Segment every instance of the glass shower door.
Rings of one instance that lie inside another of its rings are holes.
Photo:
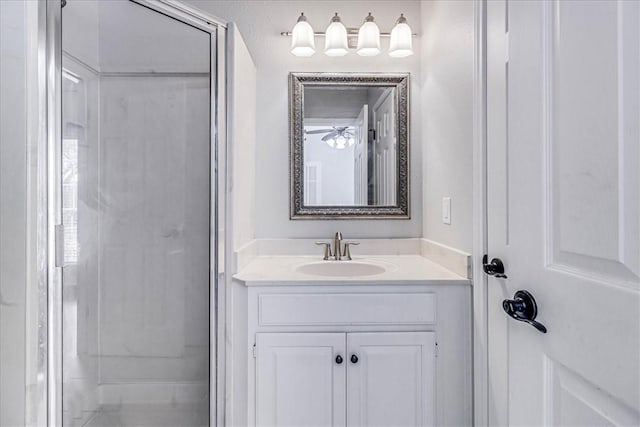
[[[62,10],[63,79],[62,84],[62,141],[61,182],[64,249],[62,276],[62,386],[63,424],[69,426],[192,426],[209,424],[209,352],[211,148],[211,34],[130,1],[103,1],[69,0]]]

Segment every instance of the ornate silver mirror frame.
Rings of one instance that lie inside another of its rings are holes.
[[[409,125],[409,73],[289,73],[290,173],[290,219],[409,219]],[[369,86],[394,87],[396,92],[395,100],[396,106],[397,140],[397,196],[395,205],[385,206],[362,205],[358,206],[310,206],[304,204],[304,86]]]

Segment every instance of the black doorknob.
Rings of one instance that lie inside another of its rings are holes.
[[[513,300],[506,299],[502,301],[503,309],[508,315],[516,320],[530,324],[542,333],[548,332],[545,326],[534,320],[537,316],[537,305],[533,296],[527,290],[520,290],[515,293]]]
[[[335,361],[337,364],[341,364],[343,363],[343,359],[341,355],[337,355],[335,359]]]
[[[356,364],[357,363],[359,359],[358,359],[357,355],[353,354],[350,359],[353,364]]]
[[[482,262],[483,262],[483,271],[487,274],[493,276],[497,278],[508,278],[505,274],[505,270],[503,262],[498,258],[493,258],[489,264],[488,261],[488,255],[484,254]]]

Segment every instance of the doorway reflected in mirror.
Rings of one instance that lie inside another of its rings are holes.
[[[312,87],[305,90],[304,147],[304,203],[308,206],[386,206],[395,205],[397,140],[393,122],[395,89],[380,87],[362,87],[355,90],[340,88],[318,88]],[[330,103],[326,97],[325,93],[331,93]],[[339,111],[341,117],[330,117]]]

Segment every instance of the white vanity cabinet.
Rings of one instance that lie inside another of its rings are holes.
[[[468,281],[450,282],[417,284],[367,284],[363,283],[319,284],[248,285],[247,302],[248,375],[247,380],[247,424],[251,426],[400,426],[471,425],[471,347],[470,288]]]
[[[433,426],[435,421],[435,360],[436,352],[434,332],[372,332],[368,333],[347,333],[348,366],[347,371],[347,426]]]
[[[267,333],[256,335],[256,424],[262,426],[344,426],[346,409],[346,363],[336,364],[333,360],[340,355],[344,358],[345,344],[344,334],[336,333]]]
[[[256,333],[256,424],[262,426],[346,426],[426,426],[434,425],[435,357],[435,332],[355,332],[346,333]]]

